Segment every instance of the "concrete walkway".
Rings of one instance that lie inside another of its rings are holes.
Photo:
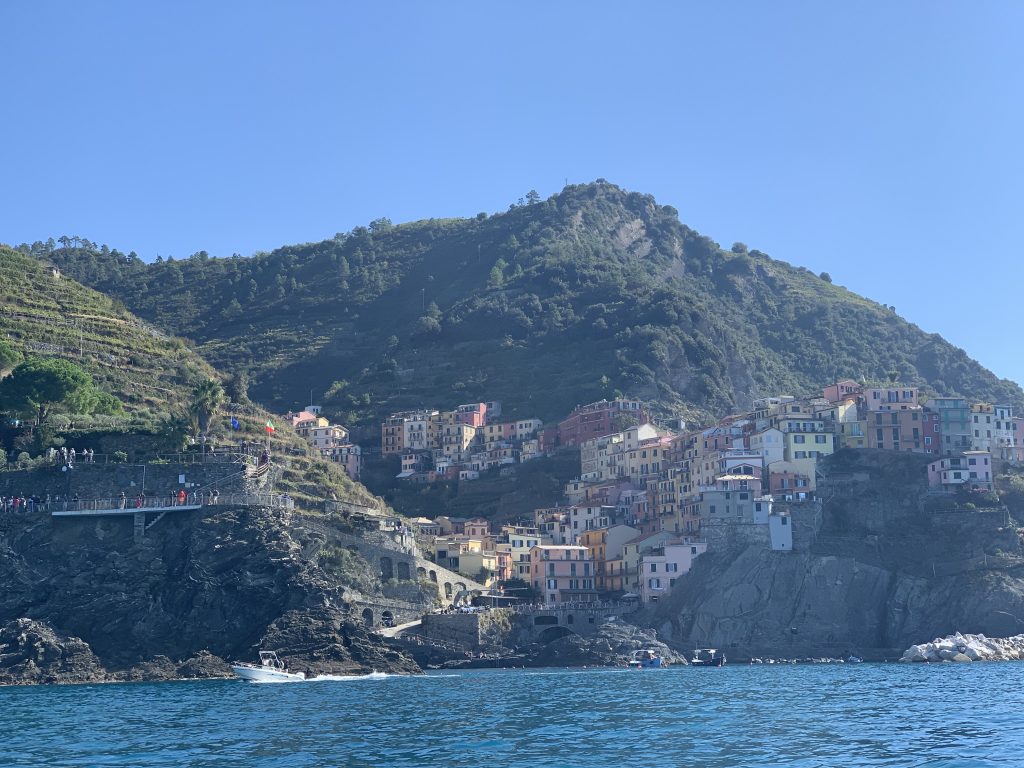
[[[412,628],[420,626],[422,623],[422,619],[421,619],[391,627],[382,627],[374,631],[378,634],[383,637],[393,638],[405,631]]]

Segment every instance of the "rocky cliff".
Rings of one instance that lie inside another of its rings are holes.
[[[856,654],[872,658],[897,658],[909,644],[958,631],[1000,636],[1019,633],[1024,620],[1024,554],[1018,533],[1004,509],[932,512],[924,472],[925,457],[870,451],[844,452],[823,463],[819,487],[821,501],[793,507],[796,538],[793,552],[772,552],[760,546],[711,552],[698,559],[692,572],[677,584],[669,598],[644,617],[677,647],[711,646],[725,648],[735,657],[771,655],[789,657]]]
[[[382,587],[378,574],[351,552],[347,570],[338,570],[338,554],[328,565],[321,553],[332,529],[350,537],[355,533],[349,522],[322,516],[315,518],[316,536],[311,538],[303,518],[278,510],[254,506],[170,512],[153,527],[141,544],[133,540],[131,518],[65,519],[37,513],[0,515],[0,682],[82,682],[113,679],[155,679],[226,674],[225,660],[253,660],[259,648],[274,649],[288,656],[292,668],[317,673],[416,672],[419,667],[408,657],[383,645],[366,627],[360,609],[375,600]],[[433,601],[413,582],[407,592],[428,607]]]

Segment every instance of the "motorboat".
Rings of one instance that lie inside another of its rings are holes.
[[[665,665],[661,656],[654,649],[641,649],[633,652],[627,661],[627,667],[634,669],[659,668]]]
[[[284,664],[274,651],[259,651],[260,661],[259,665],[242,662],[232,663],[231,668],[240,679],[258,683],[276,683],[305,681],[305,675],[301,672],[289,672]]]
[[[713,648],[707,648],[703,649],[694,649],[693,656],[688,663],[692,666],[720,667],[724,665],[726,660],[724,654]]]

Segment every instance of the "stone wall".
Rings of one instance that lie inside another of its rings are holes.
[[[757,546],[770,549],[770,539],[769,528],[767,524],[761,524],[734,522],[704,521],[701,527],[701,533],[705,538],[708,544],[708,549],[714,551],[723,551],[744,548],[748,546]]]

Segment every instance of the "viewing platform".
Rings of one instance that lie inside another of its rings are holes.
[[[161,501],[150,498],[126,498],[76,499],[33,503],[27,511],[48,513],[54,518],[79,518],[122,517],[131,516],[134,524],[133,537],[136,544],[143,543],[146,533],[169,513],[194,511],[224,506],[264,506],[290,510],[294,509],[294,500],[286,494],[226,494],[220,495],[204,492],[187,494],[183,500],[167,498]]]

